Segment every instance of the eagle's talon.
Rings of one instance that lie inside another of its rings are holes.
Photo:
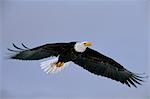
[[[59,62],[55,63],[56,65],[56,67],[62,67],[64,64],[64,62]]]

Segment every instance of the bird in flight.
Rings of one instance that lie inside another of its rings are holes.
[[[141,85],[141,82],[143,82],[142,77],[137,74],[130,71],[125,68],[120,64],[111,58],[108,57],[88,47],[93,45],[91,44],[93,43],[86,41],[83,42],[79,42],[59,43],[55,43],[47,44],[33,48],[31,48],[31,49],[27,47],[22,43],[22,45],[24,48],[25,49],[17,47],[14,43],[13,45],[17,50],[13,50],[8,48],[9,51],[15,52],[15,55],[10,56],[11,59],[26,60],[39,60],[41,59],[50,57],[55,56],[55,58],[42,62],[41,63],[41,69],[43,69],[47,74],[56,73],[60,71],[67,65],[69,65],[70,62],[72,62],[82,67],[90,72],[95,74],[96,75],[100,75],[122,83],[123,84],[125,84],[130,87],[132,86],[137,87],[137,84]]]

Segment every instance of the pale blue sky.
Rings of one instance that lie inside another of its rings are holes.
[[[19,46],[21,46],[21,43],[25,43],[30,48],[47,43],[67,41],[84,41],[84,40],[93,42],[92,48],[114,59],[120,63],[126,68],[134,72],[143,73],[143,72],[148,73],[148,9],[148,5],[146,0],[127,0],[129,1],[121,0],[113,0],[88,2],[84,1],[80,2],[70,1],[45,1],[37,2],[34,0],[34,2],[21,2],[13,0],[8,0],[2,3],[3,7],[2,11],[3,15],[2,34],[2,56],[4,57],[8,55],[7,47],[12,48],[11,42],[15,42]],[[138,86],[138,88],[129,88],[126,86],[119,83],[103,77],[99,77],[90,73],[89,72],[74,64],[71,64],[61,72],[55,75],[48,75],[43,72],[40,68],[40,62],[46,60],[46,59],[38,61],[26,61],[10,60],[2,59],[2,81],[1,79],[2,86],[1,90],[2,94],[2,99],[101,99],[99,98],[108,99],[112,99],[112,97],[116,99],[148,99],[148,79],[142,86]]]

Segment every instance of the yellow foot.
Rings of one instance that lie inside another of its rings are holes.
[[[64,62],[59,62],[55,63],[56,65],[56,67],[62,67],[64,64]]]

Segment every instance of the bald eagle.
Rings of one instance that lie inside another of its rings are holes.
[[[55,73],[60,71],[67,65],[71,62],[72,62],[82,67],[90,72],[95,74],[96,75],[100,75],[111,79],[123,83],[121,84],[125,84],[130,87],[131,85],[135,87],[137,87],[136,84],[142,85],[141,84],[142,81],[143,83],[142,77],[137,74],[130,71],[126,69],[120,64],[111,58],[108,57],[88,47],[92,45],[92,43],[90,42],[85,41],[83,42],[77,42],[61,43],[57,43],[47,44],[37,47],[31,49],[27,47],[22,43],[22,45],[24,48],[25,49],[17,47],[14,43],[13,45],[17,50],[7,49],[10,51],[16,52],[15,55],[10,56],[11,59],[28,60],[39,60],[41,59],[50,57],[54,56],[56,57],[52,59],[47,61],[41,62],[41,69],[42,69],[48,74]]]

